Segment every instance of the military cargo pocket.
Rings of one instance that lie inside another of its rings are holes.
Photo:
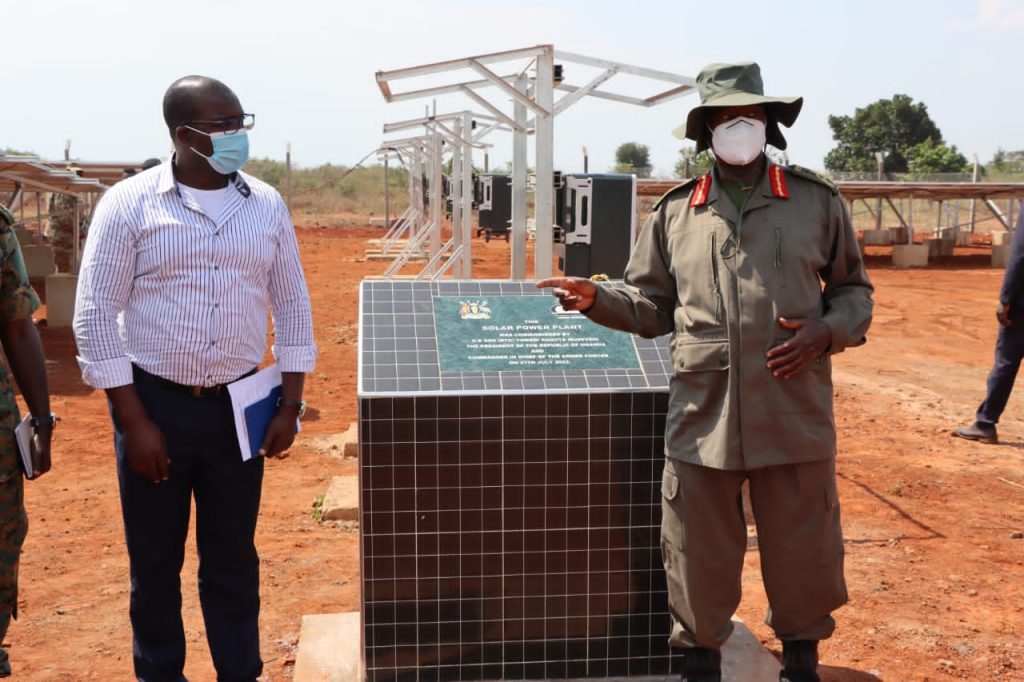
[[[674,364],[676,372],[694,372],[718,370],[723,370],[729,368],[729,344],[728,340],[710,342],[681,344],[675,345]]]
[[[674,500],[678,492],[678,487],[679,483],[678,478],[674,472],[666,465],[663,474],[661,493],[664,498],[669,501]]]
[[[660,545],[662,561],[671,587],[674,577],[683,564],[681,555],[682,535],[682,525],[675,507],[678,503],[679,481],[669,462],[666,463],[662,478],[661,493],[662,516],[660,534]]]

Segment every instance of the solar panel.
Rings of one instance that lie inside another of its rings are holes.
[[[670,624],[659,546],[663,437],[670,370],[665,340],[647,341],[597,327],[581,316],[558,311],[555,299],[529,282],[489,281],[416,282],[366,280],[361,287],[359,395],[363,652],[367,680],[563,679],[669,675],[674,664],[667,640]],[[540,369],[517,369],[524,358]]]

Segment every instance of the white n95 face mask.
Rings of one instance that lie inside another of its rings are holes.
[[[765,122],[755,119],[746,117],[739,117],[723,123],[712,130],[712,148],[716,157],[729,164],[739,166],[746,165],[757,159],[764,148],[766,143],[766,127]]]

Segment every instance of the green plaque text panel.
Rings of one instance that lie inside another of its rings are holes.
[[[609,369],[638,369],[640,365],[631,335],[600,326],[579,313],[562,311],[553,298],[537,296],[487,296],[481,297],[439,296],[433,298],[434,315],[440,370],[444,372]]]

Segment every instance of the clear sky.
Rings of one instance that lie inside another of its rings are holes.
[[[160,108],[163,91],[177,77],[192,73],[214,76],[228,83],[258,120],[251,137],[252,155],[282,159],[289,141],[296,165],[352,164],[382,141],[381,124],[422,115],[426,102],[385,103],[373,79],[376,71],[546,43],[559,49],[693,76],[709,62],[755,60],[761,65],[768,94],[805,96],[803,113],[787,135],[791,161],[819,169],[833,142],[826,118],[901,92],[924,102],[948,142],[986,162],[998,148],[1024,149],[1024,88],[1020,77],[1024,54],[1024,0],[802,0],[697,2],[689,0],[518,2],[435,0],[380,0],[365,2],[314,0],[72,0],[10,1],[3,8],[3,96],[0,105],[0,146],[31,150],[47,158],[62,158],[64,139],[72,139],[72,156],[84,160],[136,160],[168,154],[169,143]],[[630,140],[650,146],[655,171],[670,174],[681,145],[670,133],[698,101],[696,94],[652,109],[587,99],[555,119],[555,167],[570,172],[582,170],[581,146],[590,148],[592,172],[610,169],[617,145]],[[494,133],[491,166],[510,159],[509,135]],[[437,101],[438,111],[460,110],[473,104],[459,95]],[[565,80],[581,85],[590,75],[568,70]]]

